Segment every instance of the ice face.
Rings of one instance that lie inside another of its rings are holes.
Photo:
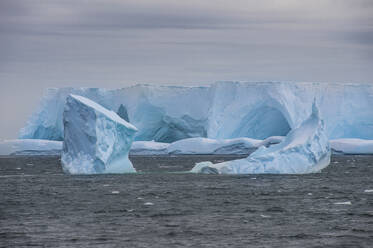
[[[317,172],[329,165],[331,152],[325,132],[323,123],[320,119],[318,109],[314,103],[310,117],[303,122],[299,127],[292,130],[281,143],[268,147],[262,146],[248,157],[244,159],[235,160],[216,164],[209,162],[198,163],[192,170],[192,172],[199,173],[226,174],[255,174],[260,173],[283,174],[299,174]]]
[[[128,154],[135,134],[137,130],[133,125],[120,118],[115,112],[108,110],[96,103],[84,97],[75,95],[68,95],[66,102],[65,109],[63,114],[64,132],[63,150],[61,160],[64,172],[72,174],[88,174],[111,173],[125,173],[136,172],[128,158]]]
[[[129,121],[140,130],[136,135],[135,140],[165,142],[170,143],[182,139],[200,137],[215,139],[229,139],[243,137],[262,139],[275,135],[284,136],[292,129],[296,128],[309,117],[314,97],[319,107],[320,115],[325,123],[326,133],[329,139],[350,138],[373,139],[373,85],[369,84],[306,83],[262,83],[220,82],[207,87],[184,87],[139,85],[116,90],[112,90],[85,88],[75,88],[52,89],[48,90],[39,109],[30,119],[25,128],[20,131],[20,138],[33,138],[56,140],[63,140],[63,132],[62,114],[67,95],[71,93],[84,96],[98,103],[106,108],[117,112],[124,118],[128,117]]]

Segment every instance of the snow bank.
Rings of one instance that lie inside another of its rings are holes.
[[[209,162],[198,163],[192,170],[192,172],[201,173],[226,174],[252,174],[261,173],[284,174],[299,174],[317,172],[330,164],[330,149],[327,138],[325,134],[324,125],[319,116],[319,111],[314,103],[310,117],[302,123],[299,127],[292,130],[281,143],[268,147],[262,146],[248,157],[244,159],[235,160],[216,164]]]
[[[0,155],[60,155],[62,148],[62,142],[58,141],[43,140],[35,139],[23,139],[19,140],[8,140],[0,141]]]
[[[373,154],[373,140],[353,139],[333,139],[335,140],[330,140],[330,145],[333,151],[333,153],[350,154]]]
[[[135,134],[137,130],[134,126],[122,119],[114,112],[108,110],[96,103],[84,97],[75,95],[70,95],[67,99],[63,115],[64,123],[64,135],[63,150],[61,160],[64,171],[71,174],[88,174],[111,173],[121,173],[136,172],[128,158],[128,154]]]

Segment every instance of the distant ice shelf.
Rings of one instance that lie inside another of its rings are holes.
[[[317,102],[321,116],[325,123],[325,129],[328,139],[352,138],[373,140],[373,84],[324,83],[251,82],[219,82],[206,87],[187,87],[165,86],[139,85],[118,89],[110,90],[94,88],[71,88],[51,89],[47,90],[38,109],[30,118],[25,127],[21,129],[19,137],[25,139],[35,139],[64,140],[62,114],[67,96],[73,94],[84,96],[113,111],[136,126],[139,130],[135,137],[135,141],[152,141],[170,143],[183,139],[200,137],[218,140],[239,138],[243,137],[262,140],[271,136],[286,136],[290,130],[298,127],[310,114],[313,98]]]

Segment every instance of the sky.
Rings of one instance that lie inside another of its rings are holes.
[[[154,0],[0,0],[0,139],[16,138],[19,130],[36,109],[45,89],[51,87],[91,87],[118,88],[139,83],[166,85],[205,85],[218,81],[285,81],[373,83],[373,0],[230,0],[190,0],[186,1]]]

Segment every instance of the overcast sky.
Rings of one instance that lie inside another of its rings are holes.
[[[29,116],[36,108],[45,87],[85,86],[113,88],[138,83],[191,85],[206,84],[221,80],[270,81],[373,82],[373,1],[369,0],[230,0],[190,0],[186,1],[168,0],[22,0],[0,0],[0,138],[15,138]]]

